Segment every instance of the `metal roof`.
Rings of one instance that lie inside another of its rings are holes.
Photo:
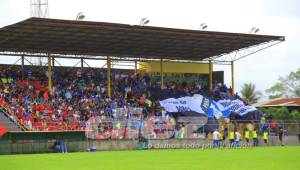
[[[151,59],[188,60],[199,61],[208,58],[232,52],[239,49],[246,48],[271,41],[284,41],[285,36],[277,36],[250,34],[189,30],[168,28],[144,26],[97,22],[38,18],[30,18],[23,21],[4,27],[0,29],[0,52],[15,52],[38,53],[49,53],[65,55],[109,56]]]
[[[300,107],[300,99],[299,97],[297,98],[278,98],[274,99],[259,103],[255,104],[256,107],[285,107],[283,106],[288,107],[292,107],[292,106],[296,107]]]

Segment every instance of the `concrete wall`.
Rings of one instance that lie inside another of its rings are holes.
[[[212,147],[213,145],[211,140],[203,139],[199,140],[193,139],[173,139],[171,140],[150,140],[148,146],[152,149],[158,149],[187,148],[205,148]],[[289,146],[295,146],[300,145],[300,143],[297,136],[288,136],[283,139],[283,144]],[[279,140],[277,136],[273,136],[275,137],[270,137],[268,143],[264,144],[263,140],[259,139],[259,146],[280,146],[280,144]],[[252,144],[252,140],[248,143],[245,142],[247,141],[242,141],[240,142],[241,146],[251,146]],[[224,142],[220,142],[221,147],[222,146],[230,146],[229,140]]]
[[[68,152],[83,152],[87,150],[92,147],[96,147],[98,151],[121,150],[135,150],[140,148],[140,143],[136,140],[113,140],[93,141],[89,141],[86,140],[82,141],[66,141],[67,149],[68,147]],[[19,141],[12,143],[9,141],[0,141],[0,154],[15,154],[38,153],[48,153],[55,152],[54,145],[54,141],[50,140],[50,141],[43,140],[45,141],[29,141],[25,142],[23,141]],[[169,140],[149,140],[147,146],[151,149],[162,149],[185,148],[195,148],[212,147],[212,141],[205,139],[171,139]],[[284,144],[291,146],[300,145],[299,141],[297,136],[289,136],[284,138]],[[279,146],[278,137],[271,137],[267,145],[272,146]],[[260,146],[266,146],[261,140],[260,142]],[[230,145],[227,141],[224,145]]]
[[[205,74],[209,74],[209,64],[207,63],[188,63],[178,62],[168,61],[164,61],[162,64],[164,73],[188,73]],[[139,70],[143,72],[153,73],[154,72],[159,73],[161,68],[160,61],[149,61],[147,62],[139,62]]]

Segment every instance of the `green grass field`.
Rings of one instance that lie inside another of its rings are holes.
[[[56,154],[43,154],[21,155],[14,155],[0,156],[0,169],[3,170],[82,170],[184,170],[228,170],[226,169],[235,170],[239,169],[248,170],[300,170],[300,147],[262,147],[258,148],[238,149],[188,149],[166,150],[123,151],[98,152],[94,153],[78,153]]]

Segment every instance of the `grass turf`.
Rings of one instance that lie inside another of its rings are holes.
[[[3,170],[82,170],[201,170],[228,170],[226,169],[234,170],[238,169],[249,170],[286,170],[300,170],[300,147],[261,147],[259,148],[237,149],[192,149],[160,150],[128,151],[111,151],[91,153],[78,153],[56,154],[43,154],[21,155],[14,155],[0,156],[0,169]]]

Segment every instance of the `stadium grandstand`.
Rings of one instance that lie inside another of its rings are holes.
[[[0,29],[0,57],[18,56],[21,64],[5,65],[0,65],[0,134],[4,140],[20,139],[29,140],[40,138],[57,139],[57,134],[60,139],[78,133],[91,140],[118,139],[138,139],[142,141],[148,139],[169,139],[173,138],[182,139],[212,139],[213,132],[218,129],[225,140],[230,133],[237,130],[244,134],[246,129],[253,131],[257,129],[262,129],[261,133],[267,130],[272,133],[277,133],[274,129],[265,126],[265,122],[260,122],[265,114],[250,105],[236,94],[234,88],[234,62],[238,60],[282,42],[286,40],[284,36],[277,36],[177,29],[109,23],[38,18],[30,18],[23,21],[4,27]],[[213,64],[220,64],[231,65],[232,83],[229,87],[224,84],[223,72],[213,72]],[[191,98],[200,103],[198,110],[178,104],[175,111],[168,100],[175,104],[177,99],[190,102]],[[57,66],[57,59],[74,59],[79,61],[80,67]],[[106,61],[105,67],[84,67],[85,60]],[[27,65],[28,58],[47,58],[47,65]],[[112,68],[112,64],[124,61],[133,63],[133,68]],[[292,125],[290,132],[298,133],[296,125]],[[239,110],[234,110],[233,106],[237,106]],[[74,146],[73,151],[79,151]],[[227,109],[228,104],[233,107]]]

